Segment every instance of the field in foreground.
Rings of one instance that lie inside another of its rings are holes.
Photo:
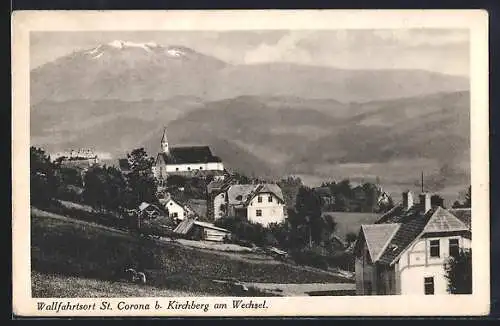
[[[73,297],[73,292],[57,284],[66,279],[73,283],[82,278],[105,281],[114,281],[118,272],[129,266],[146,270],[148,285],[164,292],[165,296],[175,295],[175,291],[192,293],[196,295],[236,295],[229,285],[214,284],[214,280],[234,279],[243,282],[260,283],[345,283],[350,281],[330,273],[273,261],[268,262],[261,260],[239,259],[229,256],[186,247],[179,244],[136,238],[123,232],[119,232],[89,224],[75,222],[69,219],[58,219],[40,215],[40,211],[33,210],[31,222],[32,266],[33,271],[52,277],[60,277],[53,283],[54,289],[41,288],[32,282],[34,295],[51,291],[61,297]],[[88,295],[83,289],[79,296],[91,296],[97,285],[96,281],[80,281],[84,285],[90,286]],[[108,287],[112,292],[118,290],[118,294],[109,293],[108,297],[122,294],[116,284]],[[267,295],[256,290],[245,294],[252,296]],[[50,287],[51,282],[42,280],[39,284],[45,284]],[[136,294],[150,295],[149,291],[145,290]]]
[[[33,297],[92,297],[96,298],[103,297],[142,297],[151,296],[158,297],[181,296],[203,296],[206,294],[192,292],[178,291],[166,289],[161,289],[151,286],[147,286],[122,282],[114,282],[102,280],[59,275],[38,273],[33,271],[32,276],[32,293]]]

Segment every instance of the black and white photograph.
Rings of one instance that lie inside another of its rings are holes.
[[[143,29],[97,28],[30,30],[26,72],[27,126],[29,157],[29,209],[24,233],[29,244],[29,278],[26,285],[33,299],[58,299],[37,302],[36,310],[49,313],[71,308],[67,298],[167,298],[168,309],[209,309],[196,303],[196,297],[232,297],[231,308],[267,308],[274,298],[331,297],[338,300],[369,296],[419,296],[422,302],[434,297],[471,295],[480,275],[474,270],[477,236],[474,219],[487,226],[489,216],[472,213],[472,193],[483,195],[486,188],[474,181],[471,159],[474,155],[472,115],[487,116],[487,107],[473,111],[474,96],[471,26],[376,26],[319,28],[305,27],[258,28],[257,20],[251,28]],[[115,310],[146,309],[140,300],[119,302]],[[485,169],[488,162],[478,163],[475,169]],[[476,132],[487,135],[487,128]]]

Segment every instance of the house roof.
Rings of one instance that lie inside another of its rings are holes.
[[[395,234],[400,227],[400,223],[388,223],[386,224],[379,224],[363,225],[361,226],[367,245],[372,261],[377,261],[379,257],[385,250],[389,242]]]
[[[437,205],[426,212],[424,212],[422,204],[418,203],[406,210],[399,204],[383,215],[372,225],[364,225],[362,226],[369,249],[372,246],[371,253],[373,260],[383,264],[393,264],[400,255],[417,239],[421,236],[427,233],[432,233],[462,231],[470,231],[469,227],[467,223],[467,218],[470,222],[470,216],[467,212],[459,213],[460,217],[453,214],[453,210],[447,210]],[[395,228],[394,225],[399,225],[391,236],[389,230]],[[384,241],[386,241],[383,249],[380,253],[378,251]]]
[[[231,176],[226,176],[224,179],[220,180],[214,180],[210,182],[207,186],[207,192],[210,193],[215,192],[219,192],[227,190],[230,186],[236,182],[236,180]]]
[[[282,190],[278,185],[274,184],[244,184],[240,185],[233,185],[229,187],[227,191],[228,195],[228,201],[230,205],[241,205],[245,206],[257,195],[261,193],[271,193],[275,195],[278,199],[284,202]]]
[[[423,232],[429,233],[436,232],[451,231],[449,232],[458,231],[465,231],[470,229],[467,225],[454,215],[448,211],[439,207],[438,208],[433,215],[425,227]]]
[[[202,227],[211,229],[216,230],[223,232],[230,233],[230,231],[226,229],[218,227],[211,223],[199,221],[196,220],[192,223],[195,225],[201,226]]]
[[[219,157],[213,155],[209,147],[207,146],[188,146],[186,147],[173,147],[169,149],[169,154],[164,153],[160,153],[162,156],[166,164],[178,164],[201,163],[206,163],[223,162]]]
[[[207,215],[207,205],[206,200],[194,199],[189,199],[186,204],[194,213],[200,217],[206,217]]]
[[[184,219],[174,230],[175,233],[186,235],[192,228],[192,227],[196,225],[205,228],[207,228],[227,233],[231,233],[228,230],[218,227],[211,223],[203,222],[192,219]]]
[[[179,234],[186,235],[191,229],[194,224],[194,220],[192,219],[184,219],[184,220],[180,222],[174,230],[173,232]]]
[[[258,185],[248,184],[239,184],[237,185],[233,185],[229,187],[227,191],[228,201],[229,205],[233,205],[242,204],[246,201]]]

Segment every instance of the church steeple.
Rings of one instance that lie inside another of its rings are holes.
[[[168,154],[169,154],[169,146],[167,136],[167,130],[165,126],[163,134],[161,141],[161,147],[163,151],[163,153]]]

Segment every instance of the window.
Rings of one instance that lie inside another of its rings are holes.
[[[179,168],[176,168],[176,171],[179,171]]]
[[[434,277],[425,277],[424,280],[424,285],[425,295],[433,295],[434,293]]]
[[[430,243],[430,257],[440,257],[440,241],[438,240],[431,240]]]
[[[172,217],[177,218],[178,216],[178,212],[173,212],[172,215]]]
[[[272,198],[273,200],[272,196],[268,196],[268,202],[272,202]]]
[[[258,203],[262,203],[262,197],[260,196],[258,196]]]
[[[203,170],[203,167],[201,165],[199,169],[202,170]]]
[[[190,171],[191,169],[191,167],[188,167],[187,170]]]
[[[258,209],[257,211],[256,209],[256,216],[261,217],[262,215],[262,210]]]
[[[457,239],[449,239],[449,256],[451,256],[455,257],[459,255],[459,240]]]

